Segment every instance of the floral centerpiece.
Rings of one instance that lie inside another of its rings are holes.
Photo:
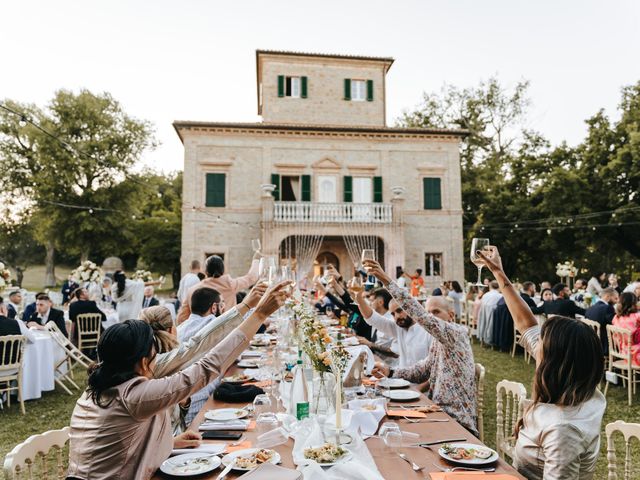
[[[11,276],[11,272],[10,271],[5,265],[3,262],[0,262],[0,288],[3,288],[9,285]]]
[[[573,261],[566,261],[563,263],[558,263],[556,266],[556,275],[562,278],[571,277],[575,277],[578,271],[577,267],[575,267]]]
[[[133,276],[133,279],[137,280],[141,280],[144,282],[152,282],[153,278],[151,272],[150,272],[146,270],[138,269],[140,270],[136,270]]]
[[[327,329],[317,318],[312,308],[303,302],[297,303],[292,302],[290,307],[296,319],[298,328],[297,329],[298,342],[302,350],[308,357],[314,370],[318,372],[329,372],[331,369],[331,360],[329,357],[329,346],[332,341]]]
[[[76,269],[71,272],[71,278],[77,283],[81,285],[88,283],[99,283],[103,277],[104,274],[101,268],[97,266],[94,262],[88,260],[81,263]]]

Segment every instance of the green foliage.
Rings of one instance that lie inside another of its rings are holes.
[[[40,244],[36,241],[34,227],[33,223],[25,220],[14,220],[7,214],[5,222],[0,222],[0,260],[8,266],[15,270],[16,274],[15,282],[18,286],[22,286],[22,282],[25,270],[31,265],[37,264],[41,262],[44,255],[44,250]]]

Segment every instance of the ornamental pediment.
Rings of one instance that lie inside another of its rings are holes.
[[[317,161],[312,164],[312,168],[317,169],[323,169],[332,170],[341,169],[342,167],[340,163],[333,159],[328,157],[326,157]]]

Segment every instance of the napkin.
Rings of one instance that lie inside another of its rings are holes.
[[[221,383],[215,390],[213,395],[214,399],[231,403],[242,403],[253,402],[253,401],[257,395],[266,393],[261,388],[250,385],[246,386],[242,385],[234,385],[226,383]]]
[[[365,371],[370,373],[375,364],[375,358],[372,351],[368,346],[364,345],[358,345],[356,346],[350,346],[345,348],[350,355],[349,361],[345,369],[345,372],[349,372],[355,359],[361,354],[359,353],[366,352],[367,358],[365,365]]]
[[[415,410],[397,409],[387,410],[386,414],[391,417],[398,416],[396,417],[419,418],[426,418],[426,414],[424,412],[420,412]]]
[[[488,474],[484,472],[429,472],[432,480],[478,480],[477,476],[483,476],[485,475],[492,480],[517,480],[517,477],[509,474],[492,473]]]
[[[359,427],[362,434],[369,436],[374,435],[378,428],[380,422],[386,414],[385,410],[386,404],[385,399],[375,399],[373,400],[352,400],[348,402],[349,410],[353,411],[353,416],[352,416],[349,428],[357,431]],[[376,405],[376,410],[362,410],[364,405]]]
[[[174,455],[190,453],[217,454],[223,453],[227,445],[224,443],[203,443],[199,447],[191,448],[187,448],[173,449],[170,455]]]
[[[263,352],[262,352],[255,350],[246,350],[241,353],[240,357],[242,358],[261,357],[263,356]]]
[[[207,420],[200,425],[199,428],[200,431],[209,431],[230,430],[234,430],[245,431],[249,429],[250,424],[250,420],[236,419],[238,420],[222,421],[213,421]]]
[[[242,476],[242,478],[249,480],[272,480],[277,478],[279,480],[300,480],[304,477],[301,472],[294,470],[278,466],[271,463],[263,463],[252,471]]]

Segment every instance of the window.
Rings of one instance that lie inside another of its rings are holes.
[[[343,193],[343,202],[364,203],[382,203],[382,177],[378,176],[370,177],[360,177],[344,176]]]
[[[366,97],[366,82],[363,80],[351,80],[351,100],[356,101],[365,101]]]
[[[428,210],[435,209],[442,209],[441,194],[441,178],[437,178],[425,177],[423,180],[423,189],[424,209]]]
[[[293,202],[298,201],[311,201],[311,179],[309,175],[293,176],[286,175],[272,174],[271,179],[272,183],[277,186],[273,194],[276,201],[289,201]]]
[[[225,207],[226,189],[226,173],[206,173],[205,207]]]
[[[425,276],[438,276],[438,277],[442,275],[442,253],[425,253]]]
[[[307,98],[307,87],[308,81],[306,76],[290,76],[278,75],[278,97],[303,98]]]
[[[285,86],[285,96],[289,97],[300,98],[300,77],[286,77]]]

